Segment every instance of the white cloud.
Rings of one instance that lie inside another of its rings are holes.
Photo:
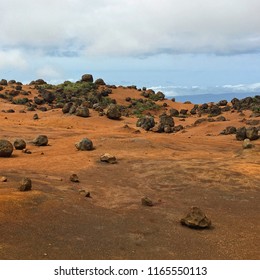
[[[49,65],[46,65],[42,67],[36,71],[38,77],[42,77],[41,78],[50,80],[51,79],[56,79],[61,78],[61,73],[53,67]]]
[[[28,66],[28,64],[24,54],[19,50],[15,49],[7,50],[1,50],[0,48],[0,69],[8,69],[17,68],[21,70],[23,70],[27,68]]]
[[[21,47],[41,49],[47,52],[51,49],[60,49],[66,56],[66,50],[80,52],[93,55],[133,55],[140,56],[165,52],[170,53],[207,53],[228,54],[260,52],[260,19],[259,15],[260,5],[259,0],[182,0],[97,0],[93,1],[87,0],[66,0],[62,1],[56,0],[10,0],[1,2],[1,11],[0,26],[2,26],[1,35],[1,44],[8,47]]]

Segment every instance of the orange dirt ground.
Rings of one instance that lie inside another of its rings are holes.
[[[199,117],[191,116],[183,121],[175,118],[176,125],[189,126],[183,131],[172,134],[147,132],[135,126],[137,118],[133,117],[124,117],[119,121],[98,116],[97,112],[90,110],[91,116],[87,119],[71,115],[64,115],[59,108],[45,112],[37,111],[40,120],[33,120],[34,112],[18,113],[25,106],[14,105],[1,100],[0,110],[13,108],[16,112],[11,114],[0,112],[0,138],[13,142],[17,138],[24,138],[33,154],[26,154],[15,149],[11,158],[0,158],[0,176],[7,176],[7,182],[0,182],[0,259],[260,259],[260,227],[259,222],[260,214],[260,140],[254,141],[255,148],[243,150],[241,142],[236,140],[234,135],[218,135],[226,127],[232,125],[239,127],[245,125],[239,121],[245,118],[249,118],[250,112],[246,110],[244,117],[236,113],[222,113],[228,120],[224,122],[203,123],[195,127],[188,127]],[[212,221],[213,227],[208,230],[195,230],[182,226],[179,222],[191,206],[199,206]],[[126,96],[140,97],[140,92],[132,89],[114,88],[111,97],[123,104]],[[91,151],[77,151],[74,144],[85,136],[93,141],[95,149]],[[33,185],[31,192],[19,192],[17,188],[21,179],[25,176],[31,178]],[[45,147],[35,147],[31,142],[39,133],[49,136],[49,145]],[[115,155],[119,163],[111,165],[99,162],[99,156],[106,152]],[[177,103],[167,100],[168,107],[192,109],[193,105]],[[157,204],[153,207],[141,206],[141,199],[146,195]],[[68,179],[73,172],[79,176],[80,183],[73,183]],[[86,198],[78,193],[81,188],[91,193],[92,198]]]

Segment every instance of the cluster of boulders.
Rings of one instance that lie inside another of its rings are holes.
[[[169,133],[176,132],[182,130],[184,127],[181,125],[175,126],[175,123],[173,117],[164,113],[159,117],[159,121],[160,122],[156,123],[153,116],[149,115],[143,116],[138,119],[136,125],[138,127],[140,127],[147,131],[151,131],[159,133],[164,133],[162,132]]]

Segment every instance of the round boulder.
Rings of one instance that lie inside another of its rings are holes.
[[[201,209],[197,207],[192,207],[188,214],[183,218],[180,220],[181,224],[187,226],[191,228],[197,229],[201,229],[208,228],[211,226],[211,220],[207,218],[207,217]]]
[[[236,138],[238,141],[242,141],[247,138],[246,135],[246,128],[244,127],[240,127],[242,128],[238,128],[236,132]]]
[[[155,126],[155,122],[153,117],[151,116],[144,116],[140,118],[139,118],[136,124],[137,127],[140,127],[147,131],[154,127]]]
[[[22,139],[18,138],[20,139],[16,139],[14,142],[14,146],[16,150],[22,150],[26,148],[26,142]]]
[[[97,79],[94,83],[97,85],[106,85],[106,84],[103,79],[99,78],[100,79]]]
[[[255,127],[250,127],[246,129],[246,138],[250,139],[251,140],[257,140],[259,136],[258,135],[258,129]]]
[[[37,146],[47,146],[48,142],[48,137],[45,135],[41,135],[37,136],[33,141],[33,144]]]
[[[81,81],[84,82],[94,83],[93,82],[93,76],[90,74],[86,74],[82,75]]]
[[[13,151],[13,147],[12,143],[7,140],[0,140],[0,157],[9,157],[11,156]]]
[[[87,138],[83,138],[80,142],[75,143],[75,147],[79,150],[84,151],[89,150],[93,150],[93,144],[91,140]]]
[[[85,117],[83,118],[89,117],[89,109],[87,107],[81,106],[77,108],[75,112],[75,115],[81,117]]]
[[[119,108],[120,107],[115,104],[110,104],[108,107],[106,114],[107,118],[115,120],[119,120],[121,117],[121,113]]]

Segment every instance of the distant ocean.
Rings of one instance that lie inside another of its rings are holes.
[[[217,102],[221,100],[225,100],[230,101],[235,97],[239,99],[244,98],[249,96],[253,97],[260,94],[260,82],[255,84],[226,85],[222,86],[209,87],[193,86],[189,87],[183,86],[156,86],[148,87],[155,91],[155,92],[159,91],[163,92],[168,99],[170,99],[174,97],[177,102],[182,102],[189,101],[195,104],[207,103],[212,102]]]

